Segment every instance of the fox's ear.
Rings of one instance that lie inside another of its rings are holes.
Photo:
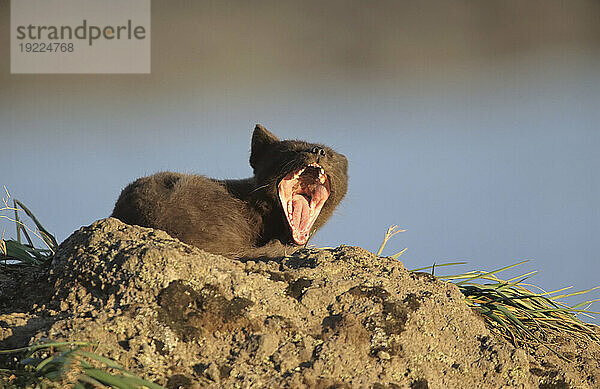
[[[256,168],[257,163],[264,155],[270,146],[280,141],[278,138],[261,125],[257,124],[255,127],[252,138],[251,147],[250,164],[252,168]]]

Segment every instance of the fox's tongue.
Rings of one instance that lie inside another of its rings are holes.
[[[298,194],[294,194],[292,199],[293,209],[293,223],[296,231],[300,232],[304,231],[309,221],[310,217],[310,207],[307,200],[304,196]]]

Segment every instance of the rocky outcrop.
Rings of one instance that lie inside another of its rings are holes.
[[[600,351],[597,345],[567,338],[564,345],[576,356],[569,364],[546,350],[522,350],[490,334],[482,318],[465,304],[463,296],[454,285],[437,280],[428,274],[408,272],[400,261],[377,257],[364,249],[344,246],[333,249],[308,249],[277,261],[237,261],[210,254],[180,242],[161,231],[127,225],[109,217],[77,231],[61,245],[53,262],[34,277],[3,273],[4,286],[0,290],[0,348],[19,347],[47,338],[55,340],[88,340],[100,343],[98,352],[119,361],[131,371],[166,387],[281,388],[535,388],[600,387]],[[31,294],[16,293],[14,282],[28,283]]]

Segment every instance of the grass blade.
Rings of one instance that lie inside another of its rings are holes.
[[[15,220],[16,230],[17,241],[20,245],[21,243],[21,236],[20,232],[22,227],[19,219],[18,209],[15,200],[13,200],[14,216]]]
[[[31,219],[34,223],[41,234],[44,241],[49,248],[54,251],[58,247],[58,243],[53,235],[48,232],[39,221],[31,211],[20,201],[15,199],[14,201]]]
[[[450,262],[452,263],[437,264],[430,266],[415,269],[409,270],[412,272],[417,272],[425,270],[431,269],[435,266],[436,268],[439,267],[451,266],[467,264],[467,262]]]
[[[109,385],[116,388],[123,389],[138,389],[136,386],[132,385],[125,381],[121,379],[121,376],[113,375],[102,370],[93,368],[84,369],[84,373],[88,376],[92,378],[105,385]]]
[[[397,253],[391,256],[389,257],[393,259],[398,259],[400,256],[406,252],[408,248],[404,248],[404,249]]]
[[[482,277],[496,274],[509,269],[520,265],[524,263],[529,262],[529,260],[525,260],[515,264],[509,265],[499,269],[492,271],[483,273],[482,275],[477,275],[466,279],[455,284],[460,285],[469,281],[475,280]]]
[[[589,289],[572,293],[568,294],[564,294],[556,296],[555,296],[551,299],[555,300],[564,298],[569,297],[585,294],[594,290],[600,289],[600,286],[598,286]]]

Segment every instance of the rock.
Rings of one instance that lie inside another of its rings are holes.
[[[474,387],[504,388],[573,387],[592,388],[600,386],[600,350],[597,344],[568,339],[565,347],[578,356],[578,362],[567,363],[546,350],[520,350],[490,333],[482,318],[465,304],[462,294],[454,285],[439,281],[428,275],[408,272],[399,261],[377,256],[359,247],[299,251],[292,256],[275,261],[249,261],[245,263],[214,255],[184,244],[161,231],[126,225],[111,217],[79,230],[62,243],[50,267],[36,272],[39,293],[29,293],[27,298],[18,300],[15,290],[0,288],[0,348],[21,347],[47,337],[54,340],[87,340],[101,343],[98,352],[115,359],[136,374],[167,387],[345,388],[429,388]]]

